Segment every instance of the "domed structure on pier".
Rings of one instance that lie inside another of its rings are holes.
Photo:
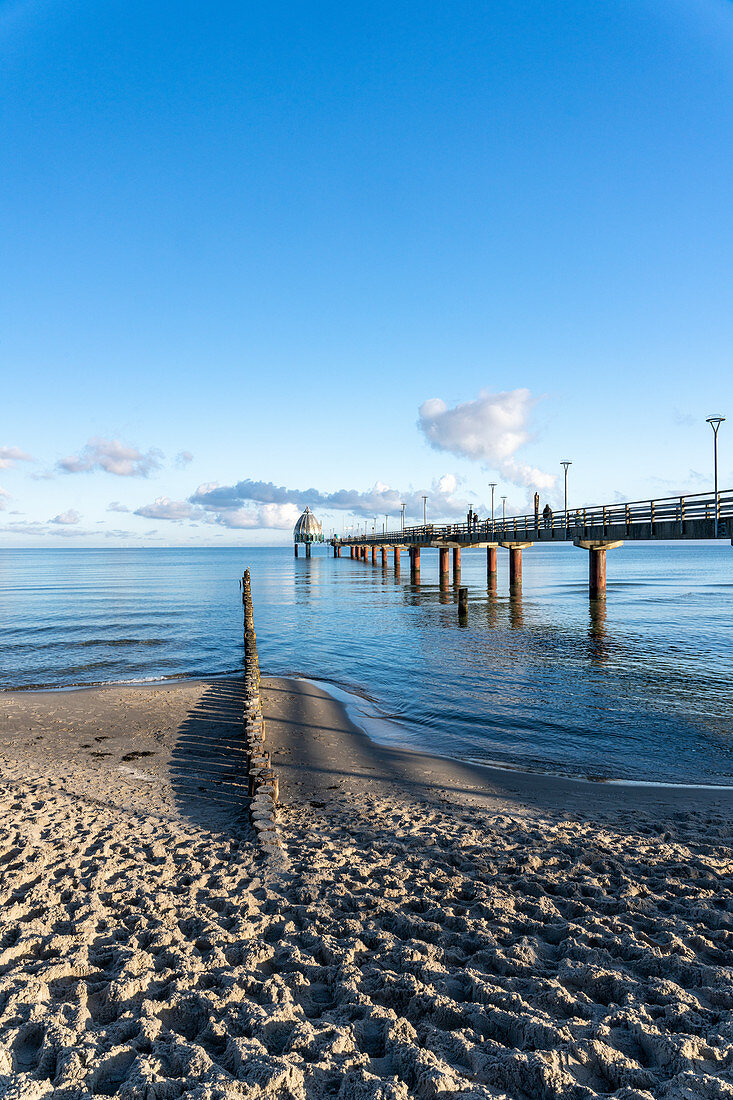
[[[303,543],[307,546],[313,543],[322,543],[324,538],[321,524],[307,506],[304,511],[297,521],[294,528],[294,543]]]

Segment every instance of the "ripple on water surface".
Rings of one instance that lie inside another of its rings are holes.
[[[606,604],[591,604],[587,596],[587,555],[571,547],[534,547],[525,553],[523,595],[509,597],[502,556],[497,593],[487,591],[484,551],[464,552],[462,582],[470,588],[467,624],[457,621],[455,588],[438,586],[437,552],[423,551],[421,587],[410,586],[408,568],[397,579],[390,568],[330,557],[325,549],[295,560],[290,549],[245,549],[0,551],[0,581],[5,619],[0,646],[2,687],[57,686],[231,673],[241,668],[241,608],[238,580],[245,565],[251,568],[261,663],[268,674],[294,673],[356,689],[392,718],[406,744],[462,758],[580,775],[675,782],[733,782],[733,739],[730,545],[626,545],[608,556],[609,589]]]

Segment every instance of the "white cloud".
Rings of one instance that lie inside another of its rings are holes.
[[[481,391],[476,399],[450,408],[439,398],[427,400],[420,406],[418,425],[431,446],[435,449],[480,462],[489,468],[498,470],[503,478],[511,483],[533,489],[551,489],[556,481],[556,477],[515,459],[514,454],[530,440],[529,423],[530,414],[538,399],[533,397],[528,389],[519,389],[493,394],[485,390]]]
[[[69,509],[66,511],[59,514],[49,521],[54,524],[61,525],[74,525],[79,523],[81,516],[75,509]]]
[[[175,466],[180,469],[184,468],[192,462],[194,457],[192,453],[186,450],[182,450],[177,455],[175,461]]]
[[[288,503],[282,504],[269,503],[255,507],[243,507],[219,513],[216,521],[226,527],[236,529],[257,529],[261,528],[276,529],[292,529],[300,514],[300,509],[293,504]]]
[[[121,512],[126,513],[130,511],[129,507],[117,501],[112,501],[108,506],[107,511],[116,512]]]
[[[0,469],[4,469],[12,467],[19,461],[30,462],[34,461],[30,455],[22,451],[16,447],[0,446]]]
[[[58,468],[67,473],[75,473],[102,470],[117,476],[134,477],[146,477],[153,471],[161,468],[162,453],[153,447],[144,453],[133,447],[122,443],[118,440],[107,440],[93,437],[78,455],[69,456],[58,463]]]
[[[158,498],[151,504],[136,509],[134,514],[148,518],[167,520],[174,522],[181,522],[185,520],[199,519],[203,517],[204,513],[202,509],[194,506],[187,501],[177,501],[163,496]]]
[[[7,507],[7,502],[10,498],[10,495],[8,491],[1,487],[0,488],[0,510],[5,510]]]

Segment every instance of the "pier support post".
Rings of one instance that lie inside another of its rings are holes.
[[[510,553],[509,570],[509,577],[510,587],[522,586],[522,548],[512,547],[509,552]]]
[[[333,547],[333,555],[334,559],[338,557],[339,555],[339,549],[335,544]]]
[[[400,549],[395,547],[393,553],[393,558],[394,572],[396,577],[399,577],[400,573],[401,555]]]
[[[360,547],[361,560],[366,562],[367,558],[367,548],[365,544]]]
[[[387,548],[383,546],[381,549],[381,564],[383,569],[387,569]]]
[[[459,620],[464,621],[466,620],[468,611],[468,587],[460,587],[458,594],[458,610]]]
[[[461,568],[461,547],[453,547],[453,580],[455,584],[460,580]]]
[[[509,575],[510,589],[519,589],[522,585],[522,550],[531,546],[532,542],[503,542],[499,545],[509,550]]]
[[[497,579],[497,561],[498,555],[497,544],[487,546],[487,578],[488,586],[492,588],[496,587]]]
[[[606,595],[606,552],[605,548],[591,548],[589,551],[589,594],[591,599],[605,599]]]
[[[308,560],[311,556],[311,544],[306,542],[305,547],[305,555]]]
[[[352,560],[355,558],[355,548],[352,544],[350,547],[350,556]]]
[[[420,547],[413,547],[410,549],[411,571],[411,583],[419,583],[420,575]]]
[[[574,539],[574,546],[589,550],[589,598],[604,600],[606,596],[606,551],[622,546],[622,541],[594,541],[579,539]]]
[[[372,546],[371,551],[371,555],[372,565],[376,567],[377,561],[377,546]]]
[[[439,577],[441,582],[447,582],[449,570],[449,548],[439,548]]]
[[[299,550],[298,545],[296,542],[294,545],[294,554],[295,558],[298,558],[299,554]]]

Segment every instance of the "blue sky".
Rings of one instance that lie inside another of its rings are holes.
[[[132,0],[23,0],[0,3],[0,174],[2,410],[0,424],[0,546],[288,542],[294,513],[311,488],[327,528],[429,493],[433,519],[487,506],[489,480],[522,512],[536,485],[554,505],[560,500],[560,459],[571,458],[571,504],[707,490],[711,482],[712,436],[704,417],[729,414],[720,434],[721,484],[733,485],[733,203],[733,5],[717,0],[413,3],[226,3],[200,5]]]

